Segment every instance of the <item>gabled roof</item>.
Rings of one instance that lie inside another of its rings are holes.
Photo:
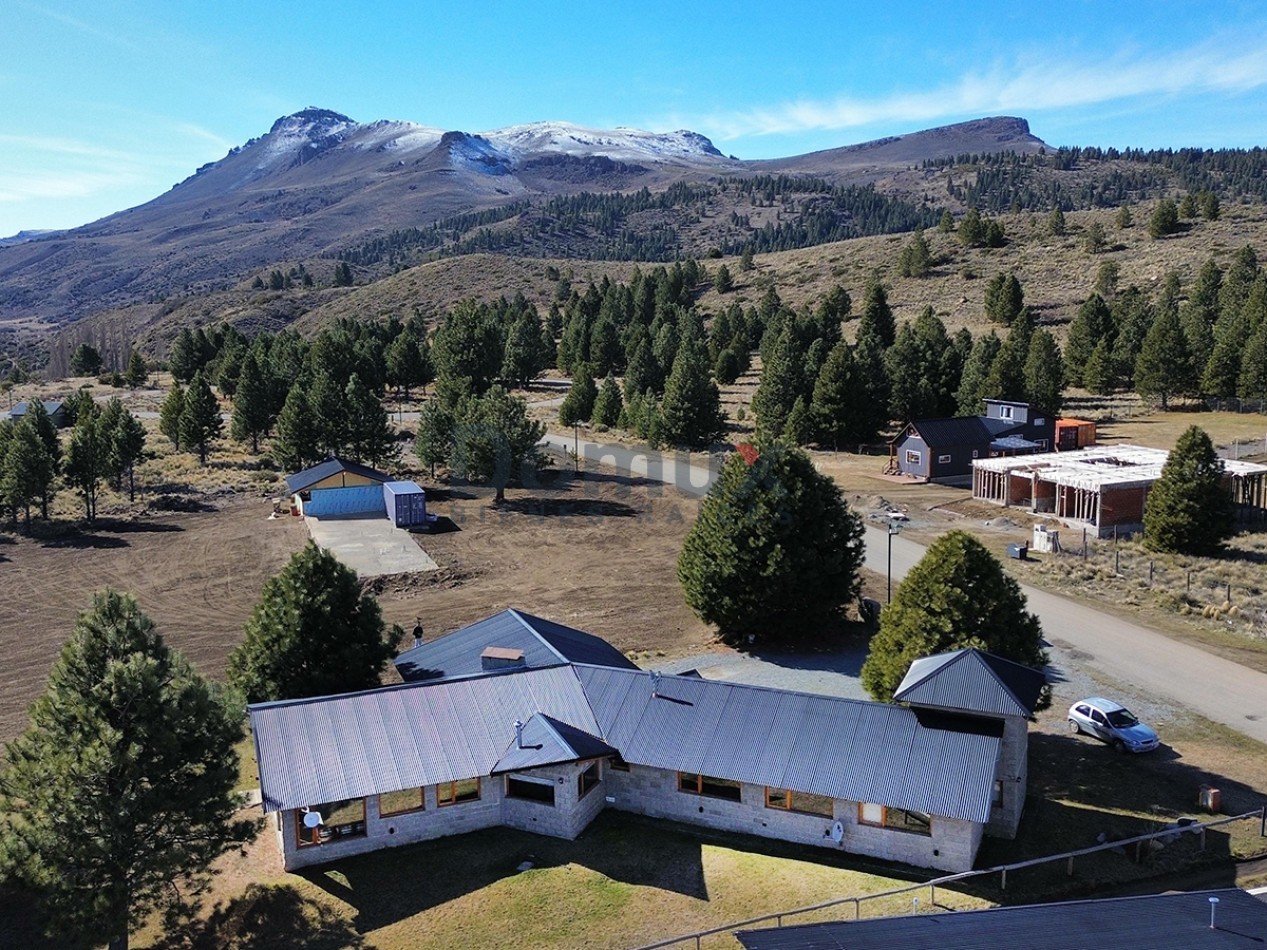
[[[333,457],[316,465],[287,477],[287,487],[292,494],[303,491],[322,480],[342,472],[354,474],[382,483],[393,481],[391,476],[363,465]]]
[[[1187,950],[1231,950],[1262,947],[1267,930],[1267,905],[1236,887],[1219,890],[1067,902],[825,923],[742,931],[735,934],[745,950],[889,950],[896,947],[912,950],[1064,950],[1087,947],[1111,947],[1117,950],[1153,950],[1172,947]],[[1215,910],[1215,927],[1211,927],[1211,896],[1220,899]]]
[[[522,739],[516,738],[491,770],[493,775],[519,770],[609,756],[617,752],[600,739],[539,712],[523,724]]]
[[[638,668],[615,648],[599,637],[513,609],[509,609],[399,654],[393,662],[406,681],[443,679],[480,673],[482,669],[480,655],[487,646],[522,650],[527,668],[539,668],[577,662],[633,669]]]
[[[589,666],[576,667],[605,741],[617,749],[627,762],[664,769],[725,777],[777,788],[789,788],[848,800],[870,802],[982,823],[988,821],[1000,738],[978,729],[960,729],[946,716],[938,729],[924,726],[914,711],[900,706],[779,690],[689,677],[663,676],[654,688],[651,673]]]
[[[25,416],[29,408],[29,401],[21,401],[14,405],[9,412],[10,417],[15,420]],[[58,411],[63,407],[63,400],[58,399],[56,400],[42,400],[43,406],[48,414],[52,415]]]
[[[1004,715],[1030,716],[1047,681],[1044,673],[974,648],[968,648],[919,659],[913,662],[894,695],[894,700],[922,706]]]
[[[964,445],[987,444],[991,438],[991,432],[987,429],[984,418],[977,416],[938,419],[913,420],[909,425],[930,448]]]
[[[289,809],[490,774],[515,738],[515,722],[540,713],[592,736],[599,728],[575,672],[567,666],[435,683],[408,684],[337,696],[257,704],[249,707],[265,811]]]

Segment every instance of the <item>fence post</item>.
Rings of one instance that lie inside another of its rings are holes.
[[[1149,566],[1149,587],[1153,586],[1154,578],[1154,562],[1150,559]]]
[[[1267,837],[1267,803],[1261,808],[1260,829],[1260,837]]]
[[[1231,585],[1229,581],[1226,585],[1226,602],[1230,604],[1231,602]]]
[[[1190,594],[1191,588],[1191,570],[1188,570],[1186,574],[1186,593]]]
[[[930,883],[930,907],[936,906],[936,902],[935,893],[936,885]],[[1265,809],[1265,814],[1267,814],[1267,809]]]

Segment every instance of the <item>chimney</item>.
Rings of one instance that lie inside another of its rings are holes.
[[[481,653],[481,666],[484,671],[498,671],[527,668],[522,649],[517,649],[498,647],[488,647]]]
[[[523,729],[524,725],[521,720],[516,720],[514,723],[516,734],[516,738],[517,748],[522,749],[524,748],[523,741]]]

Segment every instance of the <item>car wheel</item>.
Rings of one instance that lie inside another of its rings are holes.
[[[1113,745],[1114,751],[1120,754],[1126,753],[1127,749],[1124,743],[1120,740],[1114,740]]]
[[[1081,733],[1081,729],[1078,723],[1074,719],[1068,719],[1068,725],[1070,734],[1077,735]]]

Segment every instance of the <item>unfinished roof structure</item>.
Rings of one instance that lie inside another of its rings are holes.
[[[973,498],[1007,506],[1025,507],[1037,514],[1050,514],[1071,526],[1092,529],[1099,536],[1109,535],[1116,529],[1130,533],[1142,528],[1144,506],[1149,490],[1160,477],[1169,453],[1163,450],[1133,445],[1103,445],[1081,450],[1003,458],[979,459],[973,462]],[[1259,520],[1267,515],[1267,466],[1236,460],[1224,460],[1226,487],[1242,519]]]

